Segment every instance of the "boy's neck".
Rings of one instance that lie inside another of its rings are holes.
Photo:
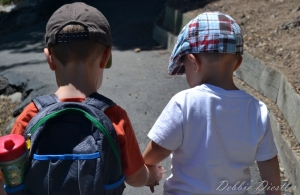
[[[55,72],[56,74],[56,80],[59,87],[55,94],[61,99],[64,98],[85,98],[97,91],[100,87],[102,83],[103,69],[98,68],[97,63],[93,64],[87,64],[81,63],[83,64],[68,64],[64,66],[60,66]]]
[[[225,55],[221,60],[217,61],[214,63],[203,63],[204,76],[203,83],[209,84],[222,88],[226,90],[239,90],[235,84],[233,80],[233,72],[235,71],[235,67],[239,67],[239,61],[235,56],[231,55]]]
[[[224,82],[212,81],[208,81],[204,83],[207,84],[213,85],[226,90],[239,90],[239,88],[237,88],[237,87],[232,80],[232,82]]]
[[[77,87],[70,83],[70,84],[62,86],[61,85],[55,93],[58,97],[59,99],[74,98],[85,98],[89,96],[91,94],[97,91],[98,90],[92,89],[88,89],[87,87],[85,88]]]
[[[221,74],[223,73],[218,74],[216,71],[215,74],[211,75],[210,76],[210,77],[206,79],[203,83],[213,85],[226,90],[239,90],[235,84],[233,80],[233,75],[227,74]]]

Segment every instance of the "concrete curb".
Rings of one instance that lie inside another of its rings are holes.
[[[243,63],[239,69],[235,72],[235,76],[244,81],[249,85],[276,104],[280,110],[283,114],[295,136],[298,142],[300,142],[300,120],[299,122],[300,113],[299,109],[300,103],[300,97],[297,93],[284,75],[280,72],[276,70],[271,67],[267,66],[262,62],[250,55],[245,52]]]
[[[243,56],[243,62],[240,68],[235,72],[235,76],[245,82],[257,91],[275,103],[283,114],[295,136],[299,143],[300,141],[300,110],[296,108],[300,108],[300,97],[282,73],[264,64],[264,63],[245,52]],[[171,52],[177,40],[177,36],[175,34],[179,33],[178,29],[183,27],[183,26],[192,19],[188,15],[180,12],[167,6],[163,14],[160,15],[164,17],[157,20],[153,33],[153,39],[155,40],[167,48]],[[300,162],[299,158],[291,148],[290,142],[285,138],[284,138],[280,132],[280,127],[272,112],[270,118],[274,133],[274,138],[279,150],[279,158],[283,165],[288,178],[290,178],[290,181],[299,191],[300,187],[300,183],[298,182],[300,178]],[[166,26],[163,24],[169,24]]]
[[[299,194],[299,190],[300,184],[299,186],[300,174],[300,165],[299,158],[296,153],[292,150],[291,149],[291,145],[289,141],[283,137],[281,133],[280,132],[280,127],[276,119],[273,114],[274,113],[270,113],[270,120],[273,132],[275,142],[279,152],[278,157],[279,155],[280,162],[283,167],[284,167],[285,171],[284,171],[287,176],[290,180],[290,181],[295,187],[295,193]]]

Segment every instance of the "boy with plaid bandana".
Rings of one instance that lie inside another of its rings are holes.
[[[280,174],[276,148],[273,137],[266,105],[245,92],[237,88],[233,81],[233,72],[242,64],[243,40],[241,30],[239,26],[231,16],[218,12],[206,12],[191,20],[182,30],[170,58],[169,69],[169,74],[174,75],[186,73],[187,82],[191,88],[180,92],[171,99],[150,131],[148,135],[151,140],[144,152],[145,163],[151,165],[161,162],[171,154],[172,163],[171,174],[164,184],[164,195],[229,194],[247,194],[247,190],[256,189],[251,183],[250,167],[256,160],[262,179],[261,187],[265,185],[266,194],[280,194]]]

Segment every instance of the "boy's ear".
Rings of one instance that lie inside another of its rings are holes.
[[[54,58],[50,49],[48,48],[44,48],[44,53],[46,57],[48,63],[51,70],[54,70],[52,71],[56,70],[56,64]]]
[[[110,57],[112,49],[112,47],[107,47],[104,51],[102,55],[102,57],[100,63],[100,68],[104,69],[105,68],[108,61]]]
[[[237,63],[234,68],[234,71],[238,69],[241,64],[243,60],[243,58],[241,55]]]
[[[188,58],[192,61],[193,64],[193,68],[195,72],[199,72],[201,68],[201,63],[200,59],[199,59],[193,54],[188,54]]]

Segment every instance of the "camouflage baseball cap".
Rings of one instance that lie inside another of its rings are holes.
[[[57,10],[53,14],[50,18],[46,26],[46,30],[45,39],[46,45],[49,49],[52,46],[62,43],[87,40],[98,42],[98,43],[108,47],[112,46],[112,38],[111,33],[110,26],[107,20],[103,14],[97,9],[84,3],[80,2],[70,4],[66,4],[62,6]],[[61,29],[70,24],[78,24],[84,27],[88,32],[69,33],[59,34]],[[112,60],[110,55],[110,59],[105,67],[110,68]]]

